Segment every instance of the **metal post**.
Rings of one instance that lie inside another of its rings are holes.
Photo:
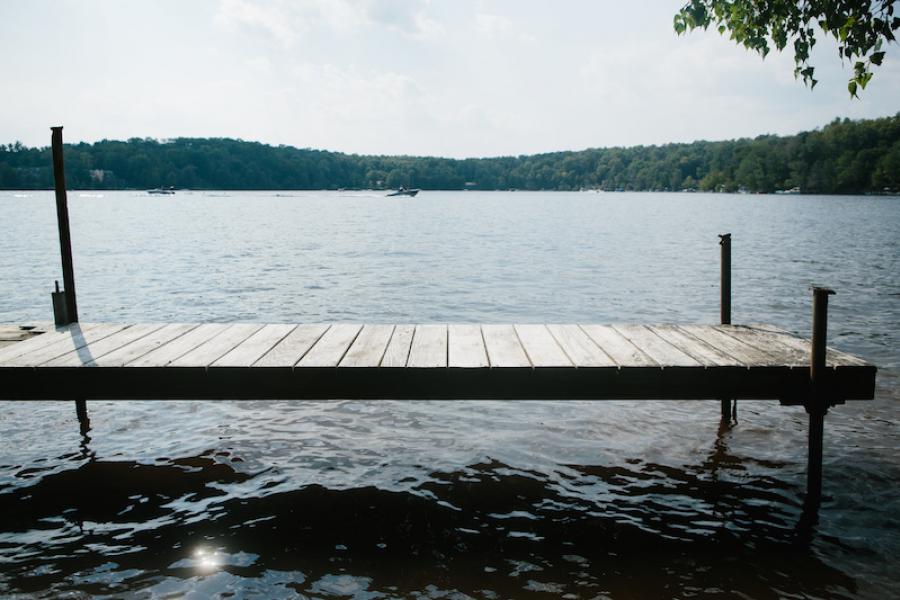
[[[720,323],[726,325],[731,324],[731,233],[719,234],[721,250],[721,265],[720,269],[721,273],[720,294]],[[721,417],[723,422],[730,422],[732,415],[732,403],[731,399],[723,399],[721,401]]]
[[[67,315],[66,298],[65,292],[59,290],[59,282],[55,280],[55,291],[51,293],[54,316],[54,321],[56,326],[63,326],[69,324],[69,320]]]
[[[720,297],[720,320],[722,324],[731,324],[731,233],[719,234],[721,250],[721,274]]]
[[[78,318],[70,233],[63,154],[62,126],[52,127],[52,152],[57,213],[62,264],[67,324],[78,322]]]
[[[810,364],[810,390],[805,406],[809,416],[808,459],[806,509],[814,513],[818,510],[821,500],[823,451],[824,417],[828,409],[828,403],[825,393],[828,384],[826,380],[826,349],[828,296],[836,293],[829,288],[813,287],[813,322]]]
[[[85,435],[90,429],[90,422],[87,410],[86,399],[76,399],[76,414],[79,422],[81,435]]]

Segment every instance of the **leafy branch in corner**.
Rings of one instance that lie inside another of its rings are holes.
[[[794,75],[811,88],[815,88],[814,68],[809,62],[810,53],[816,42],[817,33],[824,33],[836,38],[840,59],[853,63],[853,75],[847,84],[851,97],[858,97],[858,92],[866,87],[873,76],[874,69],[883,63],[886,43],[895,41],[895,32],[900,26],[900,17],[893,16],[896,0],[689,0],[674,17],[674,29],[679,35],[698,28],[706,29],[713,23],[720,34],[730,33],[730,38],[748,49],[758,51],[764,58],[773,46],[780,51],[792,43],[794,52],[795,64]]]

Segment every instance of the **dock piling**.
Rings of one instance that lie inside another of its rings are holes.
[[[76,415],[79,423],[81,435],[86,435],[90,428],[90,422],[87,410],[86,399],[75,399],[76,407]]]
[[[828,409],[828,404],[825,394],[827,384],[826,378],[826,352],[828,296],[835,294],[833,290],[822,287],[813,287],[813,322],[810,363],[810,388],[805,407],[809,417],[808,458],[806,509],[812,513],[817,512],[821,502],[823,450],[824,417]]]
[[[727,325],[731,324],[731,233],[719,234],[721,251],[721,272],[720,295],[720,320],[721,324]]]
[[[64,323],[60,323],[57,319],[57,325],[74,323],[78,321],[71,243],[63,153],[62,126],[51,127],[52,135],[52,152],[56,203],[64,287],[63,291],[65,303]]]
[[[724,325],[731,325],[731,233],[719,234],[721,251],[720,272],[720,322]],[[721,401],[721,419],[723,423],[730,423],[733,417],[736,421],[736,400],[734,403],[734,411],[732,414],[732,400],[724,398]]]

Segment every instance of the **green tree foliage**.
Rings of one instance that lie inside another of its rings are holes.
[[[790,43],[793,47],[795,62],[795,77],[800,77],[809,87],[815,87],[814,68],[809,62],[810,53],[816,42],[816,35],[821,32],[836,38],[840,60],[848,59],[853,65],[853,75],[848,84],[849,93],[856,98],[859,89],[864,89],[872,77],[874,68],[881,65],[885,55],[884,45],[895,40],[895,32],[900,26],[900,17],[893,16],[896,0],[689,0],[674,17],[674,29],[679,34],[699,28],[707,29],[713,23],[721,35],[728,31],[731,39],[765,57],[773,46],[781,51]]]
[[[864,121],[836,120],[820,130],[787,137],[767,136],[729,141],[597,149],[526,156],[455,160],[446,158],[399,156],[362,156],[225,139],[182,138],[165,141],[138,138],[65,146],[66,180],[72,189],[150,189],[158,186],[197,189],[380,189],[403,186],[429,189],[616,190],[680,190],[769,192],[797,188],[809,193],[865,193],[900,190],[900,113],[892,117]],[[28,148],[18,143],[0,147],[0,189],[48,189],[53,187],[50,148]]]

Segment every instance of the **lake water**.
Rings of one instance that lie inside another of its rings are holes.
[[[139,192],[69,193],[79,310],[82,321],[435,322],[717,322],[720,233],[733,233],[733,321],[771,323],[807,336],[811,319],[810,283],[832,286],[828,343],[879,365],[877,400],[835,407],[826,418],[824,495],[820,524],[811,540],[798,526],[805,485],[807,419],[802,408],[740,401],[737,426],[720,430],[718,402],[89,402],[92,430],[81,437],[71,402],[3,403],[0,412],[0,595],[29,597],[348,598],[886,598],[900,590],[900,460],[897,413],[900,396],[900,198],[883,197],[748,196],[699,194],[422,192],[416,199],[386,198],[379,192],[185,193],[156,198]],[[53,194],[0,192],[0,323],[52,319],[49,293],[60,274]]]

